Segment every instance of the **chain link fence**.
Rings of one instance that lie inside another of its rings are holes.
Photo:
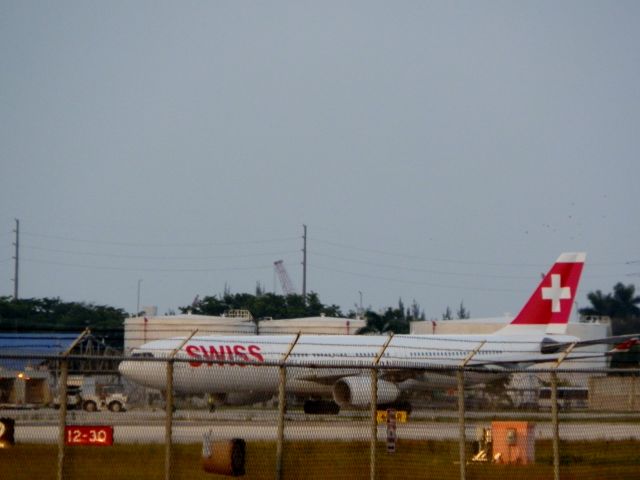
[[[132,356],[112,358],[115,363],[125,361],[143,377],[155,377],[165,388],[155,390],[130,381],[110,369],[106,375],[84,374],[81,365],[97,360],[94,356],[63,355],[31,357],[0,352],[0,361],[19,358],[31,364],[20,371],[0,368],[0,465],[3,479],[72,479],[99,478],[176,479],[221,478],[234,475],[254,479],[380,479],[393,478],[486,479],[502,475],[516,475],[521,479],[565,479],[640,478],[640,370],[538,368],[490,370],[459,364],[443,367],[391,364],[364,357],[359,364],[345,362],[339,355],[322,363],[286,355],[278,361],[251,362],[246,356],[208,359]],[[211,376],[224,376],[234,391],[201,393]],[[413,386],[396,399],[394,385]],[[305,396],[300,381],[316,386]],[[419,373],[425,385],[411,385]],[[264,392],[262,385],[275,384],[274,391]],[[334,399],[344,400],[339,409]]]

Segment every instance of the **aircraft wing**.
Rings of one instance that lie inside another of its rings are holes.
[[[298,380],[316,383],[321,385],[325,385],[330,386],[332,385],[341,379],[347,377],[361,375],[358,373],[338,374],[332,373],[330,374],[322,375],[315,374],[297,377],[294,379]]]
[[[397,369],[383,370],[381,373],[381,378],[388,381],[396,383],[400,383],[404,381],[418,378],[425,373],[428,369],[424,368],[411,368],[409,369]],[[449,372],[453,373],[453,371],[444,370],[438,373],[445,373],[445,374]]]
[[[429,368],[415,367],[417,368],[395,369],[387,369],[381,370],[379,377],[381,379],[396,383],[402,382],[406,380],[419,378],[424,372],[430,370]],[[316,374],[296,377],[296,380],[301,380],[329,386],[344,378],[349,377],[361,376],[363,372],[349,372],[351,373],[339,374],[333,373],[324,375],[322,374]],[[442,369],[442,373],[447,373],[449,370]]]

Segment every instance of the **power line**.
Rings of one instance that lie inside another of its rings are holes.
[[[104,266],[96,265],[77,264],[26,258],[24,258],[22,260],[27,262],[67,267],[88,269],[97,270],[125,271],[136,272],[203,272],[226,271],[260,270],[271,269],[272,265],[265,265],[245,267],[223,267],[201,268],[153,268],[145,267],[141,268],[127,267]]]
[[[247,258],[252,257],[272,257],[297,254],[297,251],[273,252],[244,254],[224,255],[188,256],[172,256],[128,255],[120,254],[100,253],[84,251],[78,251],[59,249],[54,249],[29,245],[22,245],[22,249],[34,250],[55,253],[110,258],[137,259],[160,260],[198,260],[221,259]]]
[[[330,245],[335,247],[358,251],[380,255],[399,257],[414,260],[422,260],[446,263],[469,265],[496,266],[505,267],[503,266],[514,267],[534,267],[538,268],[542,266],[538,264],[504,263],[497,263],[473,261],[467,261],[451,259],[431,257],[426,257],[401,253],[397,253],[374,249],[368,249],[340,243],[331,241],[324,240],[313,237],[310,239],[319,243]]]
[[[361,260],[351,259],[317,252],[313,252],[314,256],[329,258],[341,261],[378,267],[387,268],[439,275],[459,276],[463,277],[480,278],[514,279],[527,279],[532,277],[530,276],[497,275],[491,274],[478,274],[470,273],[450,272],[433,270],[413,267],[408,267]]]
[[[520,292],[519,290],[513,289],[505,289],[481,287],[466,287],[459,285],[452,285],[440,284],[431,282],[406,280],[388,277],[373,275],[359,273],[326,267],[322,267],[311,265],[311,268],[321,270],[329,271],[363,278],[367,278],[392,282],[412,285],[429,286],[439,288],[458,290],[488,291],[493,292]]]
[[[546,267],[546,264],[512,263],[489,262],[475,261],[470,261],[455,259],[432,257],[427,257],[403,253],[392,252],[381,250],[364,248],[337,242],[322,239],[314,237],[309,238],[315,242],[328,245],[335,247],[379,255],[383,255],[408,259],[413,260],[419,260],[466,265],[473,265],[499,267],[532,267],[537,268]],[[640,263],[640,260],[619,260],[610,262],[589,262],[589,266],[612,266],[631,265]]]
[[[246,240],[223,242],[180,243],[156,243],[122,242],[115,241],[93,240],[42,234],[31,232],[22,232],[22,234],[30,237],[34,237],[59,240],[80,243],[122,246],[129,247],[210,247],[225,246],[242,245],[261,244],[283,242],[287,241],[298,240],[298,237],[286,237],[255,240]]]

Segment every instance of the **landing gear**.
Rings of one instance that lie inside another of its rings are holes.
[[[408,401],[399,401],[391,403],[381,404],[377,405],[378,410],[382,410],[393,409],[397,411],[405,411],[409,415],[412,410],[412,404]]]
[[[332,401],[322,400],[306,400],[304,403],[304,413],[309,414],[326,414],[335,415],[339,414],[340,409],[339,405]]]
[[[207,402],[208,408],[211,413],[215,411],[216,407],[215,403],[215,399],[213,395],[212,394],[208,394],[210,395],[207,395]]]

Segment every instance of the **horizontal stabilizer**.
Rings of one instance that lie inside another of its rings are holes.
[[[619,352],[627,351],[634,346],[640,343],[640,334],[629,334],[627,335],[622,335],[582,341],[572,342],[557,342],[549,338],[544,339],[541,346],[541,353],[547,354],[563,352],[573,345],[573,348],[581,348],[594,345],[616,345],[612,351]]]

